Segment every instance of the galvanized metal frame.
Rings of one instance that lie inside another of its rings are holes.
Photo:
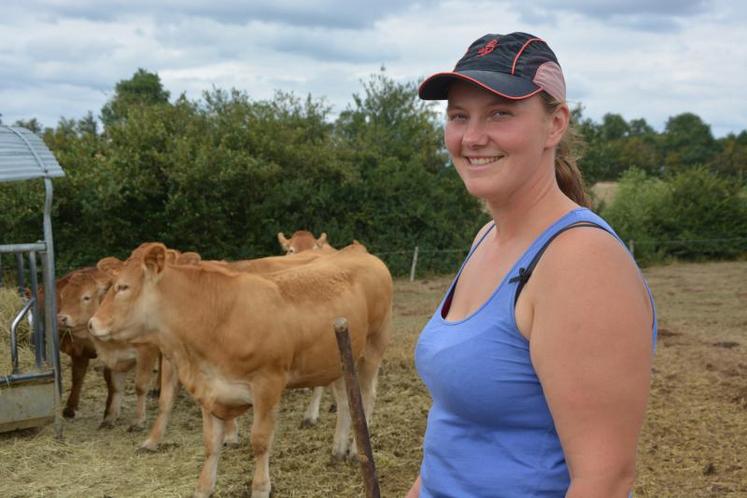
[[[8,130],[23,142],[39,168],[37,172],[27,169],[20,172],[15,171],[9,178],[10,181],[25,180],[36,178],[43,178],[45,189],[45,198],[43,210],[43,230],[44,240],[33,243],[12,244],[0,245],[0,254],[11,253],[16,255],[19,272],[19,286],[25,287],[23,280],[23,254],[28,253],[32,298],[26,304],[14,321],[11,333],[11,343],[16,341],[16,331],[21,319],[32,309],[36,318],[33,331],[35,347],[36,366],[38,371],[51,362],[51,370],[27,373],[23,373],[18,370],[17,356],[13,358],[13,372],[9,375],[0,377],[0,385],[27,385],[28,391],[17,398],[17,402],[27,401],[41,406],[42,413],[48,400],[41,399],[48,391],[43,385],[52,379],[54,383],[54,399],[53,403],[55,432],[58,438],[62,436],[62,421],[60,412],[62,389],[62,381],[59,351],[59,339],[56,320],[56,291],[54,249],[51,216],[53,196],[53,188],[51,178],[65,175],[60,166],[43,143],[27,130],[19,128],[0,126],[0,131],[7,134]],[[36,261],[37,255],[41,258],[43,282],[45,292],[43,332],[39,319],[37,270]],[[36,425],[47,421],[42,418],[38,420],[19,421],[18,428]],[[44,150],[52,159],[40,157],[38,150]]]

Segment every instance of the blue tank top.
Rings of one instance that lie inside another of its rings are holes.
[[[561,444],[540,383],[530,360],[529,343],[520,333],[515,321],[514,309],[519,277],[555,234],[572,224],[589,221],[619,238],[605,221],[588,209],[580,208],[567,213],[542,233],[514,265],[486,302],[464,320],[446,321],[441,314],[468,259],[493,227],[473,247],[435,313],[421,333],[415,351],[416,368],[429,390],[433,401],[428,417],[421,470],[421,498],[459,498],[480,497],[503,498],[561,498],[565,496],[570,480]],[[653,339],[655,344],[656,321],[654,312]]]

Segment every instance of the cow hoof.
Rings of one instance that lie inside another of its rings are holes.
[[[211,492],[194,491],[193,498],[209,498],[212,494]]]
[[[332,403],[329,408],[328,411],[330,413],[336,413],[337,409],[337,407],[335,403]]]
[[[263,491],[265,490],[252,490],[251,498],[270,498],[271,494],[271,490]]]
[[[148,398],[153,399],[158,399],[160,396],[160,389],[153,389],[148,392]]]
[[[156,444],[148,443],[144,443],[144,444],[137,448],[136,450],[136,454],[149,454],[156,453],[158,450],[158,445]]]
[[[304,418],[300,424],[300,428],[310,428],[316,426],[318,422],[318,420],[311,419],[307,418]]]
[[[114,428],[114,423],[111,421],[106,420],[102,421],[98,428],[98,429],[102,430],[103,429],[110,429]]]
[[[239,448],[241,443],[237,440],[228,440],[224,441],[223,446],[226,448]]]
[[[75,417],[75,411],[73,408],[67,407],[65,408],[64,408],[62,413],[64,418],[71,419]]]
[[[127,432],[140,432],[144,430],[144,424],[142,423],[133,423],[128,427]]]

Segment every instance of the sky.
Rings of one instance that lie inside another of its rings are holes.
[[[556,53],[565,74],[569,104],[582,104],[585,116],[599,122],[605,113],[618,113],[628,120],[642,118],[660,132],[669,117],[692,111],[709,124],[716,138],[747,129],[747,2],[728,0],[532,0],[487,1],[437,0],[404,1],[314,0],[232,1],[160,0],[3,0],[0,6],[0,111],[3,124],[35,117],[45,126],[55,126],[60,118],[81,118],[90,110],[97,116],[119,80],[129,79],[139,67],[158,74],[173,99],[183,93],[190,99],[199,99],[203,91],[215,88],[242,90],[255,100],[272,98],[276,90],[325,99],[334,116],[352,103],[352,95],[363,91],[362,83],[384,66],[389,77],[399,81],[418,81],[435,72],[450,70],[472,42],[486,33],[529,32],[546,40]]]

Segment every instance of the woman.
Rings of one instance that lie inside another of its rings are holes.
[[[646,407],[656,326],[653,300],[636,264],[612,229],[588,208],[582,180],[573,158],[566,157],[564,141],[570,118],[562,72],[554,53],[543,40],[523,32],[504,35],[487,34],[474,42],[452,72],[435,74],[423,82],[418,92],[424,100],[448,99],[445,145],[469,193],[485,202],[493,219],[478,232],[470,252],[441,304],[422,332],[416,348],[416,365],[433,398],[424,440],[424,455],[421,471],[407,497],[514,497],[627,498],[634,483],[636,446]]]

